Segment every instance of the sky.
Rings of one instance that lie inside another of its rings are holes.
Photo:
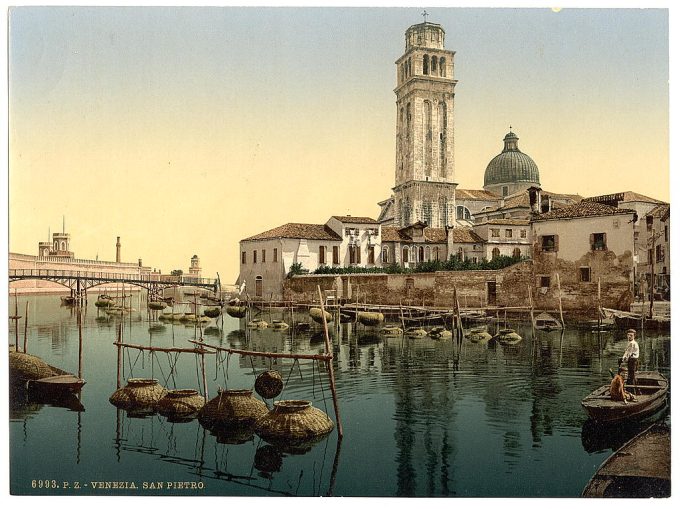
[[[150,8],[30,7],[13,8],[9,14],[9,251],[37,255],[37,243],[62,228],[63,216],[76,258],[114,260],[116,237],[121,236],[123,261],[143,263],[166,273],[174,269],[188,270],[191,255],[199,255],[205,278],[219,274],[223,283],[233,283],[238,276],[239,240],[288,222],[325,223],[331,215],[379,216],[378,202],[390,197],[395,171],[396,61],[404,51],[404,31],[422,20],[422,8]],[[455,179],[463,189],[482,189],[485,165],[503,149],[502,139],[511,126],[519,138],[519,148],[538,163],[543,190],[589,196],[631,190],[669,202],[669,48],[668,11],[663,9],[493,9],[432,7],[427,20],[444,26],[447,49],[455,51]]]

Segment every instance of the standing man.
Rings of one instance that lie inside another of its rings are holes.
[[[628,373],[627,382],[630,386],[637,384],[635,374],[637,367],[639,355],[639,346],[635,339],[636,331],[633,329],[628,329],[627,334],[628,344],[622,358],[622,362],[627,362]]]

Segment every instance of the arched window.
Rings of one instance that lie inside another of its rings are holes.
[[[409,249],[406,245],[403,249],[402,254],[402,264],[404,264],[408,263],[409,259]]]
[[[410,56],[407,61],[407,75],[409,78],[412,74],[412,62]]]
[[[66,250],[66,244],[63,240],[61,243],[61,250],[64,251]]]
[[[495,247],[492,251],[492,260],[495,259],[500,256],[500,252],[499,248]]]
[[[54,249],[56,252],[59,248],[58,241],[54,241]]]
[[[423,75],[428,75],[429,73],[429,57],[428,55],[424,55],[423,58]]]
[[[425,260],[427,261],[431,261],[431,253],[430,248],[428,245],[425,250]]]
[[[444,57],[440,57],[439,62],[439,74],[441,77],[445,77],[446,75],[446,71],[445,67],[446,65],[446,61]]]
[[[512,257],[513,256],[515,258],[520,258],[521,256],[521,252],[519,248],[514,248]]]
[[[388,247],[384,246],[382,250],[382,263],[386,264],[389,263],[389,251]]]
[[[464,252],[463,247],[459,247],[457,251],[457,257],[459,261],[463,261],[464,257]]]
[[[470,212],[468,208],[460,205],[456,207],[456,218],[459,219],[465,219],[469,220],[470,218]]]
[[[441,260],[440,259],[439,254],[439,247],[434,247],[433,250],[434,259],[437,261]]]
[[[418,249],[418,260],[419,262],[423,262],[424,260],[424,249],[421,245]]]
[[[46,247],[43,251],[43,256],[46,257],[49,255],[49,251]]]
[[[436,56],[432,56],[431,63],[431,70],[433,75],[436,74],[437,68],[437,58]]]

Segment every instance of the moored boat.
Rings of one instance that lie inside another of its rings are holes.
[[[37,390],[52,393],[71,392],[75,392],[81,389],[86,382],[82,379],[72,374],[67,373],[48,377],[41,378],[36,380],[29,380],[27,383],[29,390]]]
[[[655,412],[665,404],[666,397],[668,390],[668,380],[662,375],[655,371],[642,371],[636,373],[637,384],[633,386],[626,385],[626,391],[641,393],[635,395],[636,401],[612,401],[609,390],[610,384],[601,386],[583,399],[581,405],[591,418],[599,422],[611,422],[634,418],[640,418]]]
[[[630,440],[604,461],[590,480],[582,492],[582,497],[599,498],[648,498],[652,497],[663,498],[670,497],[671,476],[670,472],[671,456],[670,452],[671,446],[670,430],[667,425],[660,423],[651,426]]]
[[[561,323],[555,318],[551,315],[547,313],[541,313],[537,316],[536,316],[534,321],[536,329],[541,330],[547,331],[558,330],[563,328]]]

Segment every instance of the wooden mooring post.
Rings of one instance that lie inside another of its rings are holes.
[[[535,323],[534,310],[531,285],[527,285],[528,291],[528,297],[530,310],[530,314],[532,329],[532,333],[535,338]]]
[[[329,371],[330,385],[337,424],[338,434],[339,439],[342,439],[343,435],[343,430],[339,412],[333,364],[333,353],[329,338],[328,329],[324,306],[322,295],[320,287],[317,284],[317,288],[321,303],[321,313],[323,322],[326,350],[326,355],[330,356],[326,363]]]
[[[558,289],[558,299],[560,318],[560,319],[563,329],[565,326],[563,314],[562,301],[561,290],[560,277],[558,272],[556,272],[556,278]]]
[[[29,307],[29,303],[27,300],[25,309],[24,326],[24,330],[23,351],[25,353],[27,353],[27,335],[28,325]],[[18,326],[18,321],[17,324]]]

